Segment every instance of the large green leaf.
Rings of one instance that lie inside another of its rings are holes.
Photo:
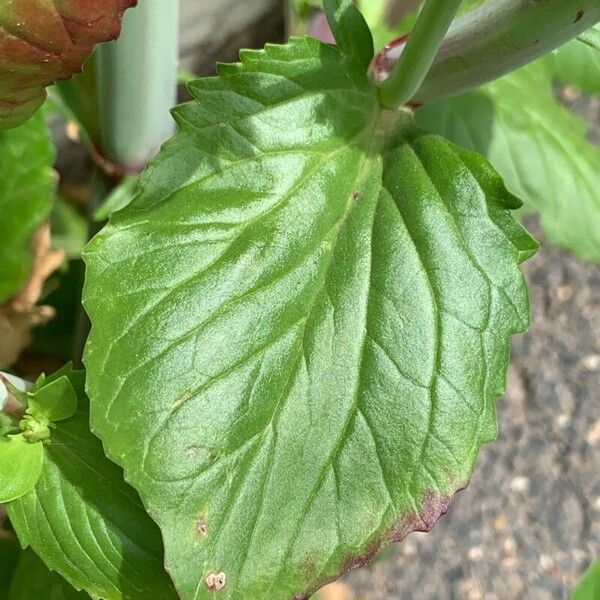
[[[493,397],[503,392],[510,333],[526,328],[529,317],[527,290],[518,266],[537,246],[508,213],[520,205],[485,160],[436,137],[391,124],[395,115],[381,111],[367,76],[331,47],[307,38],[242,54],[242,65],[221,66],[220,76],[195,82],[190,88],[197,100],[174,111],[181,130],[142,176],[140,196],[116,215],[85,252],[88,272],[84,301],[94,323],[86,354],[93,426],[112,458],[121,464],[163,532],[169,570],[183,599],[208,599],[220,587],[220,598],[278,599],[304,598],[324,582],[369,559],[382,545],[433,525],[457,489],[466,485],[480,446],[497,434]]]
[[[49,570],[38,556],[31,551],[24,551],[21,556],[17,569],[15,573],[7,600],[81,600],[90,599],[88,594],[76,590],[58,574]]]
[[[540,213],[543,227],[549,240],[569,249],[586,259],[600,262],[600,150],[586,140],[587,125],[584,120],[556,102],[549,79],[543,65],[538,63],[517,71],[486,86],[477,91],[426,106],[417,112],[417,123],[428,130],[439,133],[464,146],[485,154],[504,178],[510,190],[525,199],[526,210]]]
[[[10,131],[0,131],[0,303],[18,291],[22,286],[30,273],[33,257],[29,245],[30,239],[34,232],[48,216],[51,210],[55,180],[52,169],[54,154],[48,129],[44,121],[43,115],[40,111],[35,117],[22,126]]]
[[[84,589],[94,597],[106,600],[168,599],[177,598],[163,565],[163,548],[159,532],[144,510],[136,492],[124,482],[122,471],[105,457],[100,441],[90,433],[88,423],[89,418],[84,399],[80,399],[80,410],[77,415],[56,425],[49,443],[44,445],[44,462],[41,477],[32,491],[7,505],[8,514],[23,546],[30,546],[44,561],[48,567],[56,571],[77,589]]]
[[[97,43],[115,38],[119,33],[122,13],[127,8],[136,4],[136,0],[34,0],[0,0],[0,129],[19,125],[32,115],[42,104],[46,96],[45,87],[59,79],[67,79],[80,70],[83,63]]]

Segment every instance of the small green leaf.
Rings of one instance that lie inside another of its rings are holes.
[[[355,58],[366,70],[373,57],[374,51],[372,34],[363,16],[352,0],[324,0],[324,6],[328,21],[338,47],[342,53]]]
[[[22,553],[15,573],[7,600],[82,600],[89,599],[88,595],[75,589],[58,574],[48,569],[40,558],[33,552],[29,550]]]
[[[30,247],[30,240],[33,234],[46,219],[51,211],[56,178],[51,167],[54,159],[54,150],[50,139],[50,135],[42,114],[38,112],[33,118],[19,128],[9,131],[0,131],[0,303],[19,291],[30,274],[33,258]]]
[[[39,391],[45,386],[64,377],[67,377],[79,397],[85,396],[85,372],[82,370],[75,370],[72,363],[70,362],[53,373],[49,375],[42,374],[30,390],[30,392],[35,393]]]
[[[28,393],[28,413],[37,419],[46,419],[52,422],[64,420],[75,414],[78,402],[76,393],[68,377],[63,375],[59,378],[48,382],[37,391]]]
[[[43,447],[41,443],[32,443],[26,440],[22,434],[18,434],[0,440],[0,503],[7,503],[24,495],[34,488],[41,474],[44,460]]]
[[[525,200],[525,210],[540,213],[542,226],[549,240],[574,252],[582,258],[596,262],[600,260],[600,150],[586,139],[587,123],[555,100],[551,81],[543,64],[537,62],[502,78],[476,91],[422,107],[416,114],[416,123],[426,129],[444,135],[455,142],[485,155],[506,180],[509,189]]]
[[[600,597],[600,561],[593,564],[586,572],[574,591],[571,597],[571,600],[598,600]]]
[[[88,229],[85,217],[75,208],[61,198],[57,198],[51,216],[51,225],[52,241],[53,247],[63,250],[68,259],[75,259],[79,258],[88,239]]]
[[[183,600],[225,599],[303,599],[330,579],[370,558],[380,548],[414,530],[431,529],[457,489],[466,484],[481,444],[496,437],[495,396],[503,392],[511,333],[524,330],[529,322],[528,292],[518,264],[535,252],[536,244],[509,215],[520,204],[484,159],[398,119],[397,114],[379,109],[376,90],[356,61],[335,48],[305,37],[260,51],[243,51],[241,64],[220,66],[219,75],[189,85],[195,101],[174,110],[180,129],[140,178],[140,192],[90,244],[84,255],[88,268],[84,298],[93,327],[86,351],[93,426],[111,457],[122,465],[164,535],[167,565]]]
[[[126,176],[123,180],[108,196],[101,205],[94,213],[93,217],[95,222],[101,222],[109,218],[110,215],[120,210],[129,204],[138,192],[138,178],[133,176]]]
[[[90,433],[85,399],[80,399],[80,411],[68,420],[60,422],[53,431],[50,443],[44,445],[45,456],[42,473],[35,487],[23,496],[7,505],[8,514],[23,547],[30,546],[50,568],[56,571],[77,589],[84,589],[94,597],[106,600],[174,600],[177,596],[163,566],[163,549],[159,531],[145,511],[136,492],[123,481],[122,471],[105,457],[100,441]]]

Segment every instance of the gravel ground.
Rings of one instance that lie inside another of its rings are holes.
[[[411,534],[388,559],[350,574],[345,581],[353,591],[350,598],[370,600],[551,600],[568,598],[569,591],[582,572],[600,551],[600,267],[582,263],[562,250],[546,246],[524,267],[532,290],[533,325],[528,334],[515,338],[506,396],[498,400],[500,427],[499,441],[484,448],[469,487],[457,496],[450,510],[430,534]],[[542,237],[534,220],[527,223],[538,239]]]

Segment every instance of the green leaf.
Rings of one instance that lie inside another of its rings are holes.
[[[38,378],[29,391],[33,393],[37,393],[44,387],[64,377],[68,378],[72,386],[75,390],[78,396],[85,396],[85,372],[81,370],[75,370],[72,363],[69,362],[53,373],[49,375],[42,374]]]
[[[21,556],[12,584],[8,600],[80,600],[89,599],[88,595],[83,592],[79,592],[56,573],[49,570],[35,553],[31,551],[24,551]]]
[[[58,79],[67,79],[80,70],[96,43],[116,38],[119,33],[122,13],[127,8],[135,4],[135,0],[108,0],[104,2],[81,2],[77,0],[64,0],[60,2],[41,0],[2,0],[0,15],[0,45],[4,49],[0,69],[0,129],[14,127],[26,121],[42,104],[46,96],[45,88]]]
[[[579,36],[579,40],[595,50],[600,51],[600,24],[596,25]]]
[[[51,211],[55,181],[55,177],[52,168],[54,153],[48,129],[44,121],[43,114],[40,112],[28,122],[20,127],[10,131],[0,131],[0,216],[0,303],[20,290],[28,277],[32,266],[33,258],[29,245],[31,237],[35,231],[45,220]]]
[[[496,436],[495,398],[504,388],[510,333],[525,330],[529,319],[528,293],[518,264],[535,251],[536,244],[509,215],[519,205],[484,159],[402,123],[393,137],[395,114],[379,110],[376,93],[362,69],[331,46],[306,38],[242,54],[242,64],[220,66],[220,76],[194,82],[190,89],[197,100],[174,111],[181,130],[140,178],[141,193],[88,245],[85,301],[93,326],[86,353],[93,426],[111,457],[123,466],[164,535],[167,565],[183,600],[211,599],[219,587],[223,598],[301,599],[330,579],[370,558],[379,548],[413,530],[429,529],[468,479],[481,444]]]
[[[27,412],[34,417],[46,419],[53,422],[65,420],[74,415],[77,410],[77,406],[78,402],[76,392],[67,376],[61,376],[60,378],[50,382],[45,385],[38,391],[29,393],[28,410]]]
[[[370,29],[361,13],[351,0],[324,0],[324,6],[329,24],[339,49],[343,53],[353,58],[366,69],[374,55],[373,39]]]
[[[105,600],[143,599],[169,600],[177,597],[163,566],[163,549],[159,531],[144,510],[137,494],[123,479],[122,471],[105,457],[100,441],[89,432],[89,416],[85,409],[85,398],[80,398],[80,410],[75,416],[58,424],[53,431],[50,443],[44,446],[45,456],[42,474],[35,488],[17,500],[7,505],[8,515],[23,547],[30,546],[52,570],[56,571],[75,587]],[[79,387],[76,378],[73,386]]]
[[[138,178],[135,176],[126,176],[112,191],[106,198],[99,208],[95,211],[93,217],[95,222],[101,222],[107,219],[112,214],[120,210],[129,204],[138,192]]]
[[[52,244],[55,248],[63,250],[68,259],[75,259],[79,258],[88,239],[88,232],[86,219],[78,210],[61,198],[57,198],[51,217]]]
[[[540,60],[547,68],[552,78],[559,82],[576,86],[587,94],[600,94],[600,52],[596,49],[577,40],[573,40]]]
[[[33,489],[41,475],[44,459],[42,443],[33,443],[26,440],[23,434],[17,434],[0,440],[0,503],[10,502],[26,494]]]
[[[586,140],[587,125],[584,120],[556,102],[552,87],[543,65],[537,63],[515,72],[474,92],[423,107],[417,112],[416,121],[422,127],[445,136],[459,144],[485,154],[505,179],[510,190],[525,199],[526,210],[540,213],[542,225],[549,240],[571,250],[584,259],[600,262],[600,150]]]
[[[600,596],[600,562],[596,562],[586,572],[574,591],[571,597],[571,600],[597,600]]]

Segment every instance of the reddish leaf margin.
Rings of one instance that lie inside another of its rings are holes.
[[[46,95],[45,88],[56,80],[67,79],[79,71],[97,43],[114,39],[120,34],[122,15],[125,10],[137,4],[137,0],[12,0],[0,16],[0,129],[15,127],[29,118],[45,100]]]

